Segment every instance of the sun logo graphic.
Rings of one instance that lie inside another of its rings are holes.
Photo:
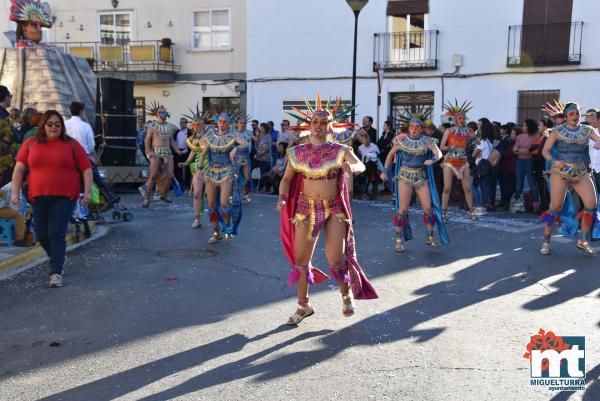
[[[556,391],[576,391],[585,389],[585,336],[558,336],[553,332],[540,329],[537,334],[531,336],[530,341],[526,346],[527,352],[522,356],[530,361],[530,385],[543,386]]]

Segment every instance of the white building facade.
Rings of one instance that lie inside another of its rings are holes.
[[[379,129],[387,118],[394,120],[398,112],[417,110],[427,106],[432,107],[434,123],[442,122],[442,105],[446,99],[471,100],[473,108],[469,115],[472,120],[484,117],[501,122],[520,122],[525,118],[541,118],[541,103],[555,98],[578,101],[584,108],[600,105],[600,94],[595,90],[600,79],[600,53],[594,39],[600,36],[600,11],[595,0],[516,0],[494,1],[468,0],[370,0],[360,13],[358,31],[357,88],[357,120],[366,115],[377,117],[378,71],[382,75]],[[324,98],[330,96],[351,100],[354,15],[344,0],[305,0],[300,8],[295,1],[247,0],[247,85],[248,112],[258,119],[271,120],[285,116],[284,111],[306,97],[312,99],[318,90]]]

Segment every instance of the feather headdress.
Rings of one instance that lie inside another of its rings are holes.
[[[154,117],[158,117],[158,111],[161,107],[165,107],[155,101],[151,101],[146,107],[147,114]]]
[[[472,109],[473,107],[470,101],[465,100],[462,104],[459,104],[457,99],[455,97],[453,105],[451,101],[447,101],[443,106],[444,110],[446,110],[445,115],[450,116],[463,115],[461,116],[466,117],[466,113]]]
[[[548,117],[555,118],[563,118],[564,116],[564,112],[565,104],[554,98],[553,103],[553,104],[549,102],[545,102],[541,109],[544,113],[546,113]]]
[[[190,127],[195,130],[199,130],[203,125],[208,124],[212,124],[211,116],[207,113],[200,111],[199,103],[197,103],[195,110],[189,108],[190,114],[183,114],[183,116],[190,120]]]
[[[39,0],[11,0],[10,14],[9,19],[17,23],[35,21],[40,23],[42,27],[51,28],[52,24],[51,17],[48,12],[40,2]]]
[[[432,112],[431,106],[420,106],[416,113],[411,113],[405,110],[399,111],[396,116],[398,121],[405,127],[409,126],[413,122],[417,123],[423,127],[427,121],[428,122],[431,116]]]
[[[316,99],[313,104],[305,98],[306,112],[294,107],[294,112],[286,112],[292,117],[298,120],[300,124],[289,128],[290,130],[299,132],[304,131],[309,131],[309,126],[310,122],[314,116],[319,115],[326,116],[330,123],[330,129],[335,132],[342,132],[357,125],[346,121],[357,106],[344,106],[341,97],[338,97],[333,104],[330,96],[324,106],[321,96],[317,92]]]

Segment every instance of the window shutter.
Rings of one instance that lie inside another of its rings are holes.
[[[417,14],[424,14],[429,13],[429,0],[389,0],[387,8],[387,15],[390,16],[398,15]]]

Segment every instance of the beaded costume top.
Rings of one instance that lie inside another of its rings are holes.
[[[223,134],[218,134],[214,132],[206,133],[203,137],[203,142],[209,149],[209,167],[220,168],[231,166],[232,164],[229,153],[236,145],[236,140],[237,136],[235,132],[230,131],[230,132]]]
[[[396,137],[392,141],[393,145],[397,146],[401,151],[405,153],[416,154],[426,154],[437,141],[436,139],[425,135],[420,135],[420,138],[412,138],[408,135],[401,135]]]
[[[203,136],[203,140],[206,145],[213,152],[217,152],[224,153],[229,151],[236,146],[236,140],[237,134],[233,132],[229,132],[224,134],[218,134],[214,132],[209,132]]]
[[[559,141],[563,141],[571,143],[587,144],[590,137],[595,130],[595,129],[589,126],[581,124],[574,129],[570,128],[565,124],[560,124],[552,130],[557,134]]]
[[[447,145],[450,146],[465,148],[467,147],[467,138],[470,130],[466,127],[460,127],[454,126],[449,128],[449,134],[447,142]]]
[[[289,165],[296,171],[309,179],[327,179],[336,177],[344,161],[345,152],[352,150],[348,146],[336,143],[332,143],[326,142],[326,143],[315,145],[310,143],[298,145],[288,149],[287,152]]]
[[[178,128],[174,125],[170,123],[166,122],[162,123],[162,124],[155,121],[154,121],[150,123],[150,127],[158,132],[159,136],[162,138],[170,138],[174,133],[177,129]]]
[[[419,138],[412,138],[408,135],[402,135],[394,138],[392,142],[394,146],[398,147],[403,154],[402,157],[402,165],[411,168],[425,168],[424,162],[429,158],[429,152],[431,148],[437,141],[436,139],[422,134]]]
[[[588,149],[588,144],[590,137],[595,131],[595,129],[586,125],[579,125],[575,128],[570,128],[565,124],[561,124],[553,129],[558,138],[556,145],[558,152],[557,158],[565,162],[587,164],[589,156]]]

